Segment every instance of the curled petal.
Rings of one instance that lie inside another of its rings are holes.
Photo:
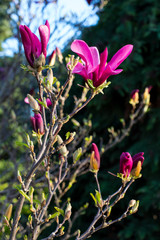
[[[95,70],[96,66],[100,63],[98,49],[95,47],[90,47],[82,40],[74,40],[72,44],[71,45],[71,50],[79,55],[85,63],[86,65],[87,72],[89,73]]]
[[[77,64],[72,72],[73,73],[74,73],[81,75],[86,81],[88,77],[88,76],[85,68],[83,64],[79,62],[77,63],[79,64]]]
[[[133,49],[133,45],[129,44],[127,45],[126,45],[117,51],[117,52],[108,63],[113,70],[115,70],[125,59],[129,56]]]

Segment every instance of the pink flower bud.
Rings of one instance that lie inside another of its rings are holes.
[[[143,158],[144,152],[141,152],[136,154],[132,157],[133,161],[133,169],[136,168],[137,165],[140,160],[141,163],[141,167],[144,161],[144,156]]]
[[[123,152],[120,157],[120,168],[119,172],[122,173],[126,178],[126,176],[128,177],[132,169],[133,163],[133,161],[131,155],[127,152]]]
[[[30,118],[31,120],[32,125],[33,129],[36,133],[38,133],[42,135],[44,134],[44,126],[42,117],[40,113],[37,114],[36,112],[34,115],[35,116]]]
[[[100,167],[100,156],[99,151],[96,144],[94,143],[92,143],[91,153],[92,152],[90,159],[90,166],[91,170],[96,171],[98,171]]]

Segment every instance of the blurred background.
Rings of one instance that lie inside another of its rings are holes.
[[[25,148],[16,143],[24,142],[25,131],[31,130],[29,117],[30,111],[24,99],[31,89],[37,87],[33,77],[19,67],[21,63],[26,64],[19,32],[19,24],[29,26],[34,33],[38,35],[38,26],[44,23],[47,18],[51,26],[51,36],[48,47],[48,57],[56,47],[60,48],[64,55],[71,54],[70,45],[73,40],[77,38],[83,39],[91,46],[96,46],[101,53],[107,45],[109,52],[109,60],[118,49],[127,44],[134,44],[134,51],[122,65],[123,73],[117,76],[110,77],[111,85],[104,91],[104,95],[100,94],[88,105],[86,110],[77,115],[77,120],[81,121],[90,114],[92,121],[95,141],[99,147],[102,137],[104,145],[108,140],[108,128],[112,126],[116,129],[120,128],[120,118],[128,119],[130,110],[129,98],[132,90],[139,89],[142,94],[146,86],[152,86],[150,111],[146,115],[132,130],[129,136],[122,142],[108,151],[103,155],[99,178],[102,189],[102,193],[105,197],[115,191],[120,184],[119,180],[113,178],[107,171],[116,173],[119,168],[119,157],[123,151],[133,153],[144,152],[145,160],[143,166],[142,177],[131,187],[124,200],[117,205],[113,211],[111,219],[121,215],[126,208],[129,200],[133,198],[140,201],[139,212],[121,222],[98,232],[91,239],[101,239],[116,240],[120,239],[141,240],[159,240],[160,232],[160,119],[160,0],[109,0],[66,0],[6,0],[0,2],[0,109],[0,119],[1,123],[0,132],[0,203],[1,213],[3,212],[9,199],[7,188],[12,192],[12,183],[8,184],[11,178],[15,182],[17,175],[17,169],[23,167],[26,152]],[[75,228],[80,228],[83,232],[89,224],[96,210],[89,194],[95,190],[94,178],[90,172],[79,178],[77,182],[68,193],[72,200],[73,210],[78,208],[87,201],[90,205],[86,215],[82,216],[77,220]],[[61,65],[57,62],[54,74],[60,80],[64,73]],[[77,91],[76,85],[73,91]],[[26,169],[28,164],[25,161]],[[68,104],[72,103],[72,98]],[[42,236],[46,236],[45,231]]]

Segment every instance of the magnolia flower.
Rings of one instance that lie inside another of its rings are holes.
[[[107,64],[108,51],[107,48],[101,53],[99,58],[99,53],[96,47],[89,47],[84,41],[80,40],[75,40],[71,45],[71,50],[76,53],[81,57],[84,62],[82,63],[79,62],[74,69],[73,72],[74,73],[81,75],[84,79],[86,81],[90,78],[93,82],[93,86],[96,87],[100,86],[102,84],[106,81],[108,77],[112,75],[116,75],[122,72],[124,70],[122,69],[117,69],[118,66],[129,56],[132,51],[133,47],[133,45],[128,44],[121,48],[111,59]],[[94,55],[93,54],[93,48],[94,50]],[[94,61],[94,65],[93,62]]]
[[[120,168],[119,172],[123,174],[126,178],[127,175],[127,177],[129,176],[132,169],[133,163],[132,157],[131,157],[130,153],[127,152],[123,152],[120,157]]]
[[[91,155],[90,160],[90,167],[92,171],[98,171],[100,167],[100,156],[99,151],[96,144],[94,143],[92,143],[91,153],[92,151]]]
[[[34,67],[35,60],[40,58],[41,56],[43,60],[43,57],[46,58],[47,52],[47,45],[49,40],[50,34],[50,26],[48,20],[45,23],[45,25],[41,25],[39,28],[39,32],[41,40],[41,43],[35,34],[31,32],[31,30],[26,26],[20,25],[20,27],[19,27],[23,45],[24,47],[24,49],[27,60],[31,67]]]
[[[33,129],[36,133],[38,133],[42,135],[44,134],[44,126],[42,117],[40,113],[37,114],[36,112],[34,115],[35,116],[30,118],[31,120],[32,125]]]

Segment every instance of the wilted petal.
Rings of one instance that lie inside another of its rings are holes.
[[[117,51],[117,52],[108,63],[113,70],[115,70],[125,59],[129,56],[133,49],[133,45],[129,44],[127,45],[126,45]]]

